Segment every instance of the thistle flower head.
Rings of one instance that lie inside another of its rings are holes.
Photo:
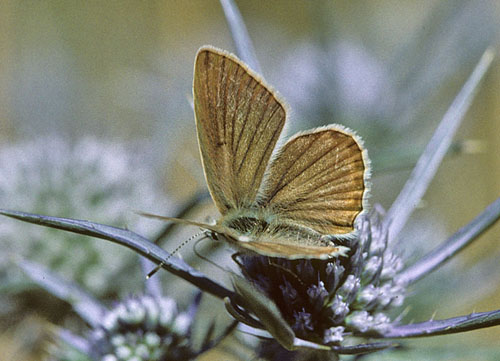
[[[66,280],[42,265],[24,260],[19,262],[20,267],[31,279],[49,292],[71,304],[75,312],[91,327],[82,337],[68,329],[54,327],[55,334],[54,341],[47,349],[51,360],[66,361],[98,360],[109,361],[165,361],[190,360],[213,347],[233,330],[234,326],[228,327],[226,331],[214,339],[215,322],[210,323],[206,332],[200,331],[193,335],[193,327],[195,320],[200,320],[198,309],[201,301],[201,292],[186,302],[185,307],[179,306],[176,300],[165,295],[159,282],[154,279],[145,285],[144,293],[123,298],[108,307],[71,281]]]
[[[245,277],[251,281],[276,304],[286,322],[290,325],[297,337],[317,343],[331,345],[338,344],[344,340],[345,335],[370,332],[381,333],[392,321],[386,313],[390,308],[400,306],[405,298],[405,285],[394,279],[394,275],[402,268],[402,262],[399,256],[393,252],[387,243],[387,233],[383,228],[379,215],[375,210],[369,215],[363,216],[359,222],[358,237],[349,242],[350,251],[348,256],[327,260],[291,260],[258,256],[237,255],[238,263]]]
[[[102,322],[91,331],[89,341],[92,358],[108,361],[129,360],[148,360],[152,361],[169,360],[187,360],[192,358],[197,354],[193,351],[190,339],[190,333],[194,317],[187,312],[180,312],[175,301],[167,297],[156,297],[146,295],[137,297],[130,297],[118,303],[102,318]]]
[[[393,339],[447,334],[500,325],[500,310],[476,313],[447,319],[405,324],[390,319],[389,310],[402,304],[407,286],[433,271],[473,241],[500,217],[500,198],[496,200],[471,222],[459,230],[434,250],[403,269],[402,260],[393,247],[399,240],[399,234],[426,190],[451,144],[452,139],[472,99],[479,82],[494,58],[490,48],[484,54],[468,80],[444,116],[407,182],[382,221],[376,211],[358,219],[358,236],[353,240],[337,240],[340,244],[349,247],[348,255],[326,261],[314,260],[291,260],[258,256],[236,255],[239,267],[250,283],[237,276],[233,278],[234,292],[164,251],[141,236],[127,230],[94,223],[43,216],[16,211],[0,210],[3,215],[46,226],[64,229],[113,241],[133,249],[200,288],[225,300],[227,309],[238,319],[257,329],[265,327],[273,338],[270,345],[276,349],[280,345],[295,352],[282,357],[283,348],[271,355],[263,346],[259,354],[270,360],[293,359],[310,360],[338,360],[338,354],[357,354],[376,351],[393,345],[392,341],[343,346],[342,341],[349,335],[366,338]],[[75,291],[71,284],[65,287],[65,292],[60,292],[60,282],[48,282],[36,272],[32,272],[32,277],[73,304],[76,311],[95,328],[88,340],[73,338],[73,345],[80,345],[84,353],[103,360],[170,360],[186,343],[190,344],[190,319],[183,320],[181,313],[172,311],[171,302],[163,306],[158,296],[127,299],[110,311],[86,297],[75,301]],[[393,85],[385,82],[371,87],[372,91],[364,97],[363,104],[350,104],[358,106],[358,116],[372,118],[374,113],[365,109],[377,110],[378,118],[397,119],[401,124],[412,119],[411,111],[401,119],[399,115],[406,112],[406,98],[420,104],[420,99],[411,96],[403,97],[402,106],[386,106],[392,104],[377,102],[379,89],[391,90]],[[255,69],[259,68],[242,20],[232,1],[221,1],[231,27],[240,57]],[[367,83],[362,81],[353,88],[343,87],[344,82],[337,82],[349,97],[360,95],[354,89]],[[421,88],[418,93],[424,94],[443,79],[430,72],[434,81]],[[196,354],[189,351],[178,353],[183,360]],[[427,67],[427,56],[420,66]],[[170,348],[166,351],[162,348],[163,344]],[[149,346],[157,344],[160,350]],[[438,28],[439,37],[444,33]],[[457,66],[448,66],[451,71]]]
[[[4,145],[0,148],[0,201],[4,206],[66,217],[91,219],[96,221],[135,229],[144,227],[144,219],[134,216],[129,208],[146,209],[165,197],[155,183],[153,173],[147,165],[123,143],[86,138],[73,143],[59,136],[48,136],[39,139]],[[92,291],[101,294],[119,289],[119,269],[132,262],[133,255],[125,250],[79,235],[64,233],[49,229],[39,232],[31,227],[20,227],[16,222],[1,222],[0,227],[0,247],[2,251],[0,258],[0,279],[16,282],[19,278],[13,267],[4,267],[9,263],[1,262],[1,258],[13,254],[38,261],[74,279]]]

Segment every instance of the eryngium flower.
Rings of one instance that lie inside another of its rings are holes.
[[[262,292],[275,302],[283,317],[291,327],[297,337],[321,344],[331,345],[340,344],[346,334],[367,333],[367,332],[382,333],[389,325],[391,321],[386,313],[390,308],[399,306],[403,303],[405,295],[405,286],[393,277],[402,267],[402,260],[387,245],[387,233],[382,227],[378,213],[373,211],[368,215],[363,216],[359,225],[359,237],[345,244],[351,248],[348,256],[327,260],[289,260],[281,258],[272,258],[261,256],[237,255],[238,264],[246,278],[254,282]]]
[[[75,312],[90,328],[81,336],[81,327],[76,323],[71,323],[71,328],[79,332],[53,325],[53,341],[47,348],[49,359],[56,361],[88,361],[92,360],[109,361],[165,361],[190,360],[215,346],[235,328],[235,322],[220,333],[216,329],[215,321],[204,319],[199,310],[202,295],[200,291],[194,298],[188,298],[182,307],[173,299],[164,294],[158,278],[148,280],[144,286],[144,293],[119,299],[113,306],[109,307],[73,282],[66,280],[42,265],[21,259],[18,264],[28,277],[51,294],[69,303]],[[207,328],[196,327],[198,332],[192,332],[195,321]],[[150,268],[150,263],[142,262],[143,271]]]
[[[106,361],[131,360],[139,361],[186,360],[192,359],[196,354],[191,346],[190,333],[194,318],[187,312],[179,312],[175,301],[167,297],[155,297],[146,295],[138,297],[131,297],[115,305],[103,318],[101,323],[91,333],[89,339],[91,355],[94,359]]]
[[[58,136],[49,136],[34,140],[4,145],[0,149],[0,203],[5,206],[68,217],[83,218],[133,229],[144,228],[146,221],[133,214],[129,209],[148,209],[154,204],[166,204],[166,198],[156,184],[152,170],[133,149],[123,143],[87,138],[72,143]],[[13,254],[37,261],[75,280],[86,288],[98,294],[119,290],[123,279],[121,270],[134,260],[133,254],[115,246],[96,241],[88,237],[47,229],[42,232],[31,227],[20,227],[16,222],[1,222],[0,227],[0,281],[12,283],[21,280],[14,267],[8,266],[8,262],[2,262],[2,258]]]

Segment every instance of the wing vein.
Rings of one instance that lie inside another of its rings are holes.
[[[306,203],[310,201],[311,193],[308,193],[308,198],[302,198],[302,196],[297,196],[299,197],[287,202],[283,202],[280,204],[280,208],[287,207],[292,204],[296,205]],[[327,193],[323,193],[320,195],[322,198],[332,195],[346,192],[339,192],[338,187],[342,185],[349,184],[348,182],[335,183],[335,187],[331,187],[330,190],[326,190]],[[328,180],[327,181],[314,187],[317,190],[331,182],[332,181]],[[359,171],[353,171],[336,179],[341,179],[349,176]],[[359,188],[351,189],[349,191],[363,190],[363,187]],[[316,192],[311,192],[314,193]],[[295,210],[295,205],[294,208]]]
[[[279,191],[287,185],[285,183],[284,185],[277,187],[274,191],[273,189],[273,193],[268,196],[267,203],[271,203],[270,202],[276,195]],[[280,185],[283,180],[291,169],[291,167],[290,167],[282,174],[279,180],[279,181],[275,184]],[[305,148],[301,151],[301,152],[299,156],[297,158],[297,162],[302,158],[307,151],[309,149]],[[310,145],[317,141],[320,137],[319,136],[314,139],[313,140]]]
[[[305,172],[311,167],[327,155],[336,148],[343,144],[351,139],[348,138],[344,140],[339,144],[335,144],[331,146],[331,147],[314,159],[306,166],[301,169],[297,175],[295,175],[294,180],[297,180],[299,176],[303,174]],[[273,197],[271,199],[273,198],[281,191],[287,186],[290,184],[286,183],[277,188],[276,192],[273,193]],[[313,140],[312,144],[322,137],[319,136]],[[290,169],[285,172],[285,174],[289,172],[292,168],[288,168]],[[305,183],[303,183],[298,183],[298,185],[301,185]],[[306,151],[308,150],[306,147]]]
[[[344,171],[340,171],[343,169],[339,168],[334,170],[337,175],[336,177],[326,179],[325,182],[319,184],[315,184],[315,190],[331,182],[336,181],[359,171],[359,169],[354,169],[347,173]],[[330,168],[326,168],[320,172],[306,179],[300,183],[294,184],[295,187],[302,186],[308,183],[311,179],[324,177],[326,173],[330,172],[333,173]],[[348,163],[344,164],[342,168],[347,167],[354,164],[362,162],[362,159],[357,158]]]
[[[235,99],[235,104],[233,112],[232,121],[231,119],[232,125],[232,130],[233,128],[232,135],[231,146],[232,154],[234,155],[236,151],[235,145],[236,121],[237,110],[239,106],[239,104],[241,89],[243,81],[242,82],[238,73],[242,68],[237,66],[235,75],[235,79],[240,79],[240,81],[238,81],[238,88]],[[235,165],[234,160],[235,162],[235,158],[233,155],[232,164],[233,170]]]
[[[233,157],[235,153],[236,155],[239,148],[242,136],[246,129],[246,124],[247,124],[250,111],[247,111],[246,114],[244,122],[243,122],[241,131],[240,131],[237,143],[236,149],[233,155]],[[254,81],[254,86],[252,89],[252,96],[250,100],[247,104],[249,108],[252,100],[253,100],[257,83],[258,82]],[[249,81],[246,86],[245,90],[249,88],[249,83],[254,79],[250,78]],[[236,156],[232,159],[236,160]]]
[[[256,128],[254,132],[252,132],[252,136],[250,140],[249,145],[246,149],[238,168],[238,173],[240,172],[243,165],[249,153],[250,149],[254,143],[255,137],[257,134],[257,130],[259,129],[262,122],[262,116],[261,116],[255,128]],[[263,94],[260,94],[259,101],[266,95],[268,96],[268,100],[271,95],[271,94],[267,92]],[[267,101],[265,107],[263,107],[263,111],[261,115],[262,115],[269,106],[269,101]],[[261,138],[264,133],[265,132],[261,132],[258,136],[257,143]],[[254,96],[254,94],[252,94],[252,99]]]
[[[226,64],[226,58],[222,56],[221,61],[221,67],[219,81],[219,100],[222,100],[223,107],[222,108],[222,115],[221,120],[223,123],[223,142],[227,147],[227,123],[226,119],[227,115],[227,98],[228,78],[227,74],[224,80],[224,86],[220,87],[220,84],[222,84],[225,72]]]
[[[282,130],[278,127],[276,127],[273,133],[272,137],[268,143],[267,143],[265,151],[263,153],[259,162],[259,169],[263,164],[266,168],[267,166],[268,165],[263,163],[263,159],[265,158],[267,153],[269,150],[269,148],[273,142],[271,141],[274,139],[275,139],[277,131],[278,133]],[[270,117],[270,119],[271,119],[279,108],[280,108],[278,104],[272,112],[272,114]],[[267,122],[269,123],[270,120]]]

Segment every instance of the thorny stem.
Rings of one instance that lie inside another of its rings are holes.
[[[492,48],[488,48],[484,53],[471,75],[449,108],[421,156],[405,185],[387,213],[384,222],[388,227],[389,240],[389,244],[395,240],[411,214],[416,207],[426,191],[451,143],[452,139],[472,101],[474,95],[479,83],[489,67],[494,57],[494,52]]]
[[[241,60],[248,64],[249,67],[258,73],[262,75],[262,70],[255,54],[255,51],[251,40],[241,15],[236,5],[233,0],[220,0],[227,22],[229,26],[236,49],[237,54]]]
[[[440,246],[400,273],[397,277],[397,282],[401,282],[406,284],[410,284],[418,280],[436,269],[475,240],[500,218],[500,197],[491,204],[471,222],[459,230]]]

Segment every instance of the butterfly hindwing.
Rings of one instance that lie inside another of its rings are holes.
[[[325,235],[339,235],[348,234],[354,231],[354,222],[356,218],[365,208],[364,201],[366,197],[369,168],[368,160],[359,139],[351,132],[343,127],[333,125],[297,134],[285,143],[275,159],[271,163],[264,193],[264,204],[278,216],[282,221],[306,227]]]
[[[199,144],[207,182],[212,196],[220,212],[224,214],[230,209],[248,206],[254,203],[268,163],[284,125],[286,116],[284,106],[271,89],[243,63],[229,53],[210,47],[203,47],[198,52],[195,63],[193,87],[194,106]]]
[[[270,242],[260,242],[239,242],[238,246],[244,250],[271,257],[280,257],[290,259],[328,259],[333,257],[337,257],[341,255],[345,256],[349,248],[341,246],[306,246],[297,244]]]

